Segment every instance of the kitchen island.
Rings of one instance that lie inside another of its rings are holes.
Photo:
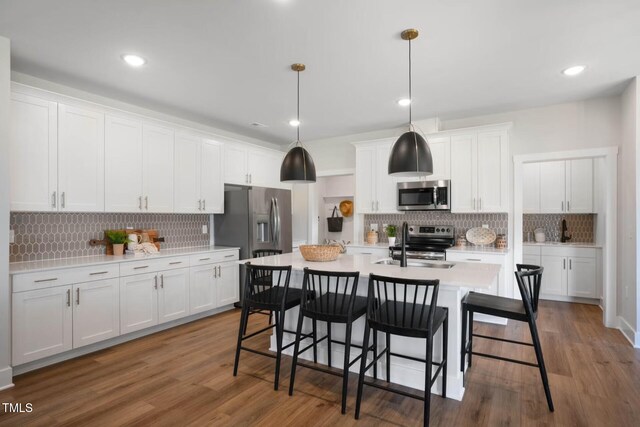
[[[360,277],[357,290],[358,295],[366,296],[368,288],[368,276],[372,274],[411,279],[440,279],[438,306],[447,307],[449,311],[449,327],[447,389],[447,397],[461,401],[464,394],[463,376],[459,370],[460,362],[461,328],[461,300],[466,293],[471,290],[482,292],[492,288],[498,279],[500,265],[465,262],[456,262],[449,268],[435,268],[411,266],[403,268],[395,265],[379,264],[381,257],[366,254],[356,255],[341,255],[335,262],[306,262],[299,252],[240,261],[242,263],[250,262],[255,265],[280,266],[292,266],[290,286],[294,288],[301,288],[304,268],[328,271],[360,271]],[[391,375],[392,382],[424,391],[424,364],[405,359],[392,358]],[[413,338],[393,336],[392,343],[395,352],[419,358],[425,358],[425,349],[424,340]],[[353,324],[352,343],[362,345],[365,319],[363,315]],[[285,329],[292,331],[296,329],[299,308],[293,308],[286,313]],[[344,355],[342,346],[334,345],[332,349],[332,360],[334,367],[340,368]],[[434,361],[440,361],[442,332],[436,334],[434,345]],[[318,363],[327,363],[327,348],[324,341],[318,344]],[[332,337],[340,340],[344,340],[344,329],[343,325],[333,324],[332,329]],[[318,338],[326,335],[326,323],[318,322]],[[285,333],[283,344],[286,345],[294,340],[294,334]],[[432,393],[440,393],[441,376],[433,386]],[[305,319],[302,332],[311,331],[311,322]],[[312,361],[312,349],[299,356]],[[382,358],[378,366],[378,376],[385,372]],[[379,335],[379,348],[384,349],[384,334]],[[354,347],[350,358],[356,357],[361,350]],[[356,363],[351,368],[351,372],[358,372],[360,363]],[[275,350],[275,336],[271,337],[271,350]],[[433,264],[448,263],[445,261],[432,261]],[[291,354],[292,347],[283,353]]]

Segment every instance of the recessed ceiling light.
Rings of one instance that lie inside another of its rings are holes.
[[[584,71],[586,67],[583,65],[577,65],[565,69],[561,72],[566,76],[575,76],[580,74]]]
[[[403,106],[409,106],[411,103],[411,99],[407,98],[403,98],[397,101],[398,105]]]
[[[146,60],[142,57],[137,55],[131,54],[124,54],[123,56],[122,54],[122,59],[129,65],[133,67],[139,67],[145,64]]]
[[[293,119],[289,121],[290,126],[294,127],[298,127],[300,125],[300,121],[296,120],[297,119]]]

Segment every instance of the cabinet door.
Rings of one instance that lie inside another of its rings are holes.
[[[477,211],[477,147],[475,135],[460,135],[451,138],[451,183],[452,187],[451,196],[451,211],[456,213],[473,212]]]
[[[428,145],[432,154],[433,164],[433,174],[423,178],[427,180],[447,180],[451,178],[450,167],[450,154],[451,150],[450,141],[450,137],[434,137],[428,139]]]
[[[375,182],[376,152],[375,147],[360,147],[356,149],[355,196],[355,213],[362,214],[367,213],[371,213],[375,211]]]
[[[210,265],[195,267],[190,268],[189,295],[190,314],[194,314],[213,309],[217,307],[216,274],[214,270],[218,266]]]
[[[158,324],[158,308],[157,297],[158,279],[156,273],[149,273],[140,275],[124,277],[120,278],[120,328],[121,334],[124,334],[147,328]]]
[[[542,255],[541,258],[541,262],[544,269],[541,288],[541,294],[546,295],[552,295],[567,296],[567,257]]]
[[[10,211],[57,211],[57,103],[30,96],[14,93],[11,98],[9,148],[10,190]]]
[[[247,157],[247,150],[245,147],[237,146],[230,144],[225,144],[224,151],[224,155],[225,159],[224,164],[225,165],[224,172],[224,183],[245,185],[248,184]]]
[[[523,185],[522,189],[523,197],[523,213],[540,213],[540,163],[524,163],[522,169],[522,177]]]
[[[143,207],[142,201],[143,173],[143,151],[142,122],[135,120],[117,117],[106,116],[105,121],[105,211],[110,212],[140,212]]]
[[[119,310],[120,306],[119,291],[119,279],[109,279],[105,280],[74,285],[73,290],[73,347],[76,348],[118,336],[120,332],[120,323]]]
[[[507,132],[484,132],[478,134],[477,147],[477,179],[478,203],[477,210],[483,212],[508,212],[508,149]]]
[[[239,265],[234,262],[226,263],[218,265],[218,277],[216,282],[217,298],[217,306],[220,307],[234,303],[239,300]]]
[[[277,157],[270,152],[249,149],[247,154],[248,158],[248,167],[247,172],[249,175],[249,183],[253,185],[268,187],[277,187],[280,181],[280,164],[278,164]]]
[[[224,213],[224,190],[222,156],[222,145],[212,141],[206,141],[202,144],[201,167],[201,197],[203,201],[203,211],[209,213]]]
[[[566,212],[575,213],[593,213],[593,159],[581,159],[568,161],[566,163]]]
[[[12,297],[12,350],[13,354],[12,361],[13,366],[50,356],[72,349],[72,321],[71,286],[64,286],[33,291],[14,293]]]
[[[189,269],[187,268],[159,272],[160,290],[158,297],[158,322],[162,323],[184,317],[189,314]]]
[[[388,174],[388,168],[389,156],[392,144],[390,143],[381,144],[376,147],[376,165],[374,169],[376,176],[375,209],[377,213],[390,213],[397,214],[397,184],[398,180]]]
[[[568,274],[568,296],[590,298],[598,298],[596,287],[596,259],[590,258],[570,257],[572,258],[568,258],[569,267]]]
[[[565,212],[565,161],[554,161],[550,162],[544,162],[540,163],[540,209],[541,213],[561,213]]]
[[[59,104],[58,113],[59,134],[58,145],[58,186],[60,193],[59,211],[87,212],[104,211],[104,114],[89,109]]]
[[[200,182],[201,168],[201,159],[200,159],[202,140],[199,138],[183,134],[176,134],[175,140],[174,197],[174,211],[178,213],[197,213],[201,212]]]
[[[169,213],[173,212],[174,194],[174,130],[154,125],[143,124],[143,181],[144,211],[149,212],[158,212]]]

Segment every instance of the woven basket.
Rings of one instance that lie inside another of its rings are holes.
[[[301,245],[299,248],[301,253],[303,257],[306,261],[317,262],[324,262],[333,261],[337,259],[341,251],[341,247],[337,245]]]

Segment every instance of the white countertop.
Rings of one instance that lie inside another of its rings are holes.
[[[384,242],[386,243],[377,243],[373,244],[363,243],[350,243],[345,246],[349,247],[370,248],[381,248],[388,249],[390,246],[388,242]]]
[[[572,247],[593,248],[600,248],[603,246],[595,243],[585,242],[564,242],[566,243],[559,242],[555,242],[547,241],[542,243],[534,242],[523,242],[523,246],[539,246],[562,247],[564,246],[568,247]]]
[[[132,255],[112,256],[104,255],[68,258],[10,263],[9,268],[9,273],[14,274],[75,267],[108,264],[142,260],[196,254],[200,253],[230,250],[238,250],[240,247],[214,246],[201,246],[194,247],[171,249],[164,249],[155,254],[141,255]]]
[[[432,279],[439,279],[442,286],[448,286],[470,288],[490,288],[498,276],[501,266],[496,264],[457,262],[451,269],[415,267],[403,267],[388,265],[374,264],[381,257],[367,254],[359,254],[353,255],[341,254],[337,260],[329,262],[306,262],[300,253],[291,253],[267,257],[239,261],[239,263],[250,262],[255,265],[278,266],[286,266],[291,265],[293,270],[301,271],[306,267],[313,269],[327,271],[359,271],[362,277],[374,274],[400,278],[423,280]],[[430,261],[436,263],[442,261]]]
[[[467,246],[456,246],[446,249],[446,252],[476,253],[507,255],[510,251],[510,248],[500,249],[496,248],[493,246],[479,246],[469,245]]]

